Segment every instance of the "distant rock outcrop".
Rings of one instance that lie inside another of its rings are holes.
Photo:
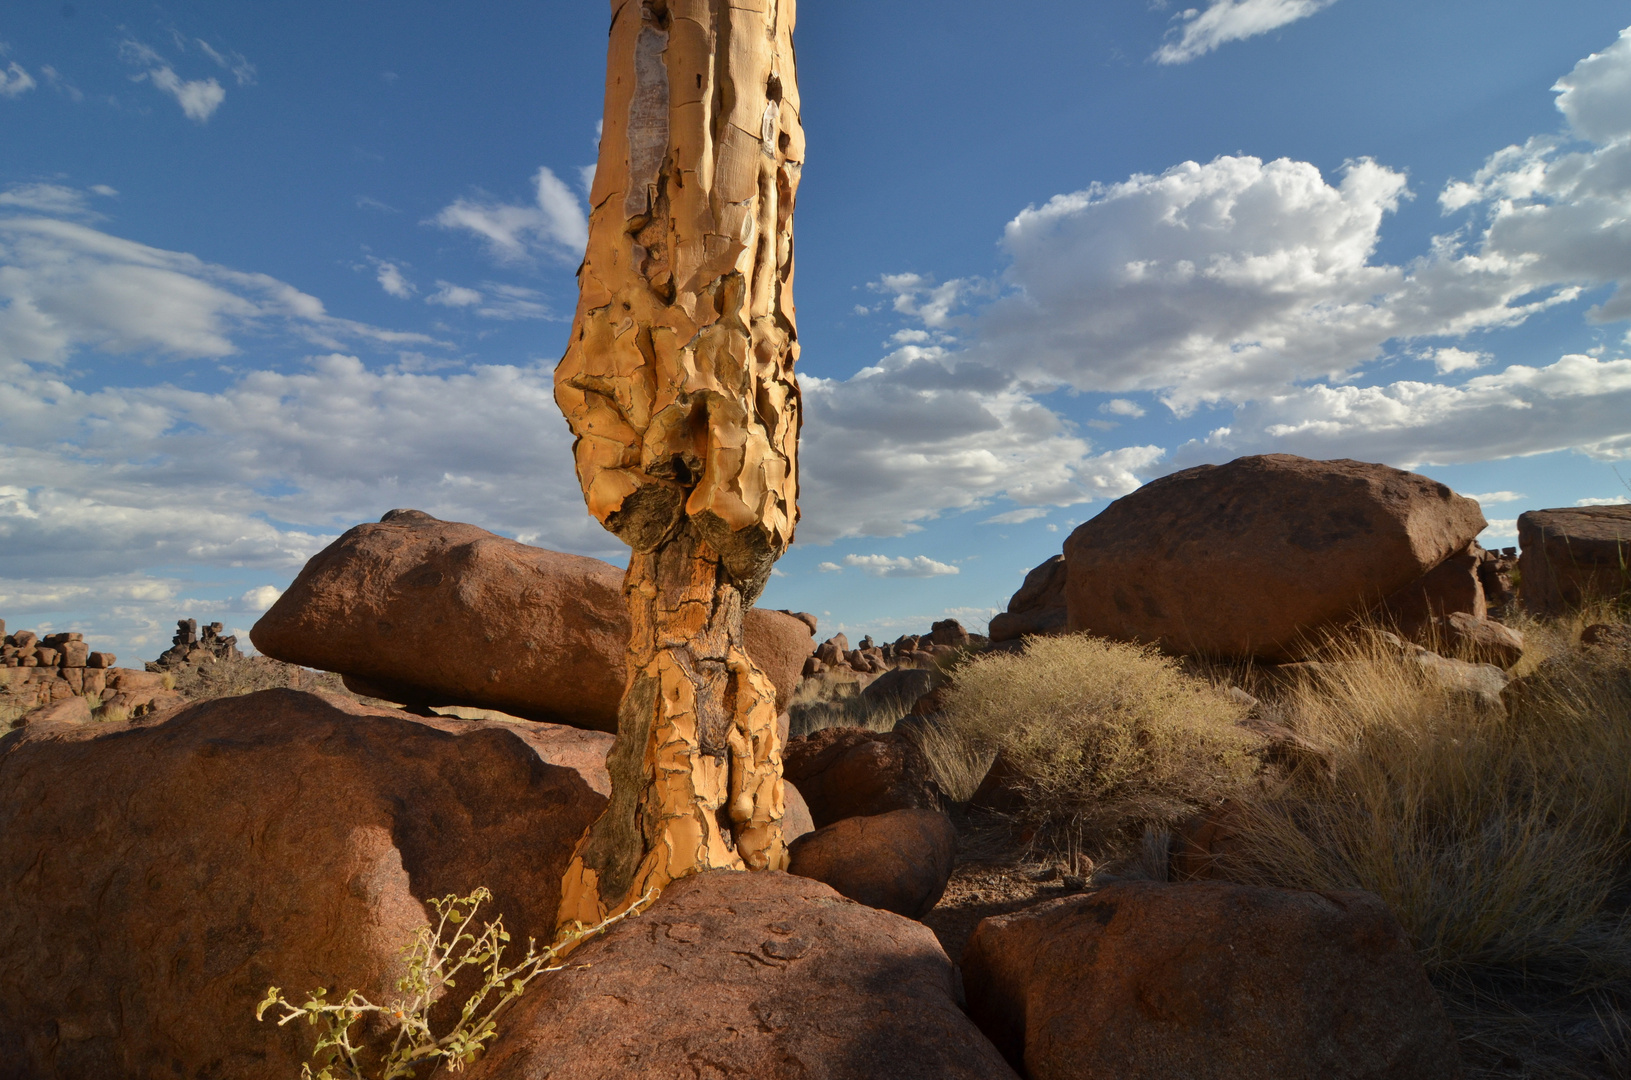
[[[0,709],[9,710],[25,724],[40,718],[34,712],[75,699],[87,699],[83,711],[88,719],[94,702],[98,717],[140,715],[152,710],[155,704],[169,704],[163,677],[143,671],[115,667],[116,658],[113,653],[92,651],[80,632],[60,632],[41,636],[33,631],[5,632],[5,620],[0,620]],[[50,713],[59,719],[81,715],[81,708],[70,706]]]
[[[935,669],[940,661],[952,657],[969,645],[983,644],[987,639],[970,634],[955,618],[933,622],[929,633],[920,635],[903,635],[894,642],[878,645],[868,635],[852,650],[847,636],[840,633],[821,643],[804,663],[803,675],[811,676],[829,672],[853,672],[862,676],[875,675],[903,668]]]
[[[208,623],[201,631],[195,618],[178,620],[176,633],[172,639],[172,647],[157,659],[145,665],[148,671],[174,671],[184,667],[195,667],[202,664],[240,660],[244,657],[237,647],[237,637],[223,634],[223,624],[219,622]]]

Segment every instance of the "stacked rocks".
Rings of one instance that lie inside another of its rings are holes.
[[[1509,613],[1511,604],[1517,599],[1517,590],[1512,577],[1518,566],[1519,552],[1516,547],[1505,547],[1498,551],[1481,549],[1478,575],[1488,606],[1490,617],[1500,619]]]
[[[27,710],[76,696],[99,695],[105,690],[107,676],[115,661],[114,654],[90,651],[81,634],[76,632],[53,633],[42,637],[35,632],[25,630],[6,635],[4,620],[0,620],[0,631],[4,642],[0,652],[0,706]]]
[[[222,636],[223,624],[219,622],[210,623],[200,630],[196,619],[182,619],[177,622],[178,629],[172,640],[172,646],[155,661],[146,663],[146,669],[151,672],[173,671],[179,668],[214,662],[242,659],[242,655],[236,647],[237,637],[230,635]]]
[[[934,668],[939,658],[955,654],[957,650],[975,643],[975,639],[955,618],[934,622],[929,633],[924,635],[904,635],[892,643],[877,646],[869,636],[862,639],[857,648],[852,649],[846,636],[840,633],[824,641],[806,661],[802,672],[804,676],[814,676],[826,671],[852,671],[861,675],[878,674],[902,668]]]

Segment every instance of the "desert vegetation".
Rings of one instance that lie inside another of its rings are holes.
[[[1007,848],[1021,867],[1095,865],[1095,883],[1126,877],[1199,877],[1325,893],[1358,889],[1379,895],[1404,927],[1456,1024],[1470,1069],[1497,1075],[1623,1075],[1631,1066],[1631,1042],[1618,1018],[1631,990],[1631,668],[1613,643],[1627,622],[1625,609],[1600,604],[1551,621],[1519,616],[1527,646],[1502,703],[1437,678],[1378,625],[1359,625],[1326,640],[1315,663],[1282,668],[1179,662],[1148,649],[1080,635],[1030,639],[1026,651],[973,657],[955,669],[939,720],[916,734],[944,791],[965,804],[994,759],[1009,800],[994,799],[990,781],[970,812],[973,847],[985,852]],[[1202,849],[1169,871],[1164,855],[1203,834]]]

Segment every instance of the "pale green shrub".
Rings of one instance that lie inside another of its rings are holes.
[[[953,728],[971,747],[1000,755],[1026,797],[1022,816],[1036,825],[1095,843],[1134,839],[1148,823],[1172,823],[1247,786],[1259,768],[1259,737],[1238,726],[1246,710],[1209,684],[1184,673],[1176,662],[1147,647],[1117,643],[1083,635],[1031,639],[1023,654],[999,653],[973,658],[957,668],[943,700]]]
[[[648,906],[654,894],[648,894],[626,911],[592,926],[575,925],[554,944],[540,950],[530,939],[521,962],[506,968],[501,957],[510,939],[499,916],[476,931],[470,929],[480,905],[492,897],[488,890],[480,887],[465,898],[452,895],[428,901],[438,914],[435,923],[422,929],[403,951],[407,972],[398,982],[399,997],[387,1005],[375,1005],[354,989],[332,1002],[327,988],[318,988],[300,1005],[284,997],[279,987],[271,987],[255,1011],[258,1020],[274,1007],[280,1010],[279,1027],[298,1019],[323,1028],[312,1054],[320,1068],[314,1074],[310,1063],[302,1066],[302,1080],[364,1080],[370,1071],[381,1080],[413,1077],[422,1065],[457,1072],[474,1060],[496,1035],[498,1018],[539,975],[561,969],[554,961],[587,938]],[[481,980],[463,1005],[455,1026],[439,1036],[431,1030],[429,1015],[432,1006],[457,985],[454,976]],[[353,1041],[351,1028],[370,1014],[381,1018],[398,1031],[389,1047],[378,1057]]]

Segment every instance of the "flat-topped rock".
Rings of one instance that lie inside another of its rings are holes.
[[[1555,616],[1583,606],[1592,600],[1614,600],[1631,594],[1631,505],[1532,510],[1519,516],[1521,595],[1525,606],[1534,614]]]

